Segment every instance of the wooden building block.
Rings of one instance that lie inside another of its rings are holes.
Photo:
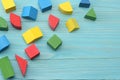
[[[55,50],[62,44],[62,40],[56,35],[53,35],[47,42],[47,44],[51,47],[53,47],[51,48]]]
[[[27,60],[26,60],[23,58],[17,55],[15,55],[16,59],[20,69],[23,76],[25,76],[27,68],[28,63]]]
[[[73,9],[69,1],[68,1],[66,2],[65,2],[61,4],[59,4],[59,9],[62,13],[67,14],[72,14],[73,10]]]
[[[79,7],[82,7],[89,8],[90,4],[90,1],[88,0],[81,0],[80,5],[79,3]]]
[[[35,8],[31,6],[25,6],[23,9],[22,13],[22,17],[27,19],[36,20],[38,12],[39,11]]]
[[[10,21],[14,28],[19,29],[21,30],[22,28],[21,24],[21,20],[20,16],[17,15],[13,13],[10,13]]]
[[[24,33],[22,34],[24,35],[22,35],[26,43],[29,44],[38,39],[42,37],[43,36],[42,32],[38,26],[36,26],[28,30]]]
[[[77,19],[72,18],[68,19],[68,21],[66,23],[66,27],[67,27],[69,32],[71,32],[75,30],[79,29],[79,25],[76,20]]]
[[[7,80],[12,77],[14,76],[14,71],[11,63],[10,62],[9,58],[7,56],[0,59],[0,68],[2,72],[2,74],[5,80]]]
[[[16,6],[14,2],[14,0],[1,0],[2,2],[2,4],[4,8],[7,13],[12,11],[15,10],[16,10]]]
[[[96,14],[93,8],[91,8],[88,12],[84,17],[84,18],[89,19],[95,21],[96,19]]]
[[[50,0],[38,0],[38,4],[42,12],[44,12],[50,10],[52,8],[52,4]]]
[[[4,35],[0,37],[0,52],[7,48],[10,44],[10,43],[6,37],[5,35]]]
[[[39,50],[38,49],[35,44],[33,44],[31,45],[25,49],[25,51],[27,55],[31,60],[40,54]]]
[[[8,31],[8,26],[7,22],[4,18],[0,17],[0,30],[3,31]]]
[[[48,20],[48,21],[50,28],[54,31],[58,25],[60,20],[59,19],[59,18],[51,14],[50,13]]]

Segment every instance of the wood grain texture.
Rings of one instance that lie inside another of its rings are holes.
[[[11,46],[6,50],[0,53],[0,58],[4,56],[9,56],[9,59],[10,58],[15,71],[15,77],[10,80],[27,80],[31,79],[36,80],[63,79],[74,79],[72,80],[79,79],[120,79],[120,4],[120,0],[90,0],[91,2],[91,6],[89,7],[94,7],[95,10],[97,15],[97,19],[98,20],[94,21],[87,20],[83,18],[89,9],[84,8],[80,8],[78,7],[80,0],[70,0],[71,3],[73,7],[74,11],[72,15],[65,15],[61,13],[58,9],[58,4],[59,4],[66,1],[67,0],[52,0],[53,7],[52,10],[42,13],[41,12],[38,6],[37,0],[15,0],[16,6],[17,4],[17,10],[13,12],[21,16],[21,14],[23,6],[31,5],[36,8],[38,9],[39,13],[36,21],[27,20],[22,18],[22,24],[23,29],[20,31],[13,28],[10,23],[9,18],[9,14],[5,13],[1,3],[0,1],[0,16],[1,16],[6,19],[9,25],[9,31],[6,32],[0,31],[0,36],[4,34],[7,36],[11,43]],[[36,41],[35,43],[40,50],[41,54],[40,56],[39,56],[35,59],[31,61],[26,55],[24,51],[24,49],[29,45],[26,45],[26,44],[21,36],[23,32],[24,32],[28,29],[36,25],[40,26],[40,27],[44,34],[43,38]],[[53,35],[51,34],[56,34],[63,40],[63,44],[62,45],[57,51],[53,51],[46,43],[48,39]],[[22,75],[15,59],[15,54],[17,54],[27,59],[29,62],[26,76],[22,78]],[[69,18],[77,18],[75,19],[79,22],[80,28],[80,29],[72,33],[68,33],[67,29],[65,26],[65,21]],[[54,15],[59,17],[61,21],[60,21],[59,25],[54,33],[49,27],[48,24],[48,18],[49,14],[54,14]],[[0,74],[0,80],[3,80],[1,73]]]

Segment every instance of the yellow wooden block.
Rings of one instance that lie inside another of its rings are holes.
[[[1,0],[2,2],[2,4],[4,8],[7,13],[12,11],[16,9],[16,4],[15,6],[14,0]]]
[[[66,27],[67,27],[69,32],[71,32],[80,28],[79,24],[77,23],[76,19],[72,18],[68,19],[68,21],[66,23]]]
[[[61,4],[59,4],[59,9],[62,13],[67,14],[72,14],[73,10],[71,5],[69,1],[68,1],[66,2],[65,2]]]

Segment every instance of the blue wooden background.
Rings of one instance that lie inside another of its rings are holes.
[[[13,12],[19,15],[21,15],[22,9],[24,6],[28,6],[31,5],[36,8],[38,9],[39,13],[36,21],[27,20],[22,18],[22,22],[23,28],[21,31],[14,29],[11,25],[9,21],[9,14],[5,13],[2,6],[1,1],[0,4],[0,16],[1,16],[7,20],[9,27],[9,31],[6,32],[0,31],[0,36],[5,34],[11,42],[11,46],[6,50],[0,53],[0,59],[4,56],[9,56],[9,57],[14,68],[15,73],[15,77],[10,80],[23,80],[32,79],[36,80],[51,79],[100,79],[120,79],[120,0],[90,0],[91,2],[91,7],[94,7],[95,10],[97,15],[97,19],[98,20],[94,21],[87,20],[83,18],[89,9],[84,8],[80,8],[78,7],[80,0],[70,0],[71,3],[73,7],[74,11],[72,15],[65,15],[58,11],[58,4],[59,4],[66,1],[67,0],[52,0],[53,7],[52,10],[42,13],[41,12],[38,6],[37,0],[15,0],[16,6],[17,6],[17,10]],[[43,32],[44,36],[43,38],[36,41],[35,43],[40,50],[41,53],[42,54],[33,60],[29,60],[24,51],[24,49],[29,45],[26,45],[26,44],[21,36],[23,32],[36,25],[40,27]],[[53,34],[57,34],[63,41],[63,45],[56,51],[53,51],[46,43],[46,42]],[[18,67],[18,65],[15,59],[15,54],[17,54],[23,57],[29,61],[27,72],[25,77],[22,77],[21,73]],[[68,32],[65,26],[65,23],[67,19],[72,18],[76,18],[79,23],[80,27],[80,29],[72,33],[68,33]],[[56,31],[52,32],[48,25],[48,18],[49,14],[53,14],[59,17],[61,21],[60,22],[59,26],[57,27]],[[1,72],[0,73],[0,80],[4,80],[3,79]]]

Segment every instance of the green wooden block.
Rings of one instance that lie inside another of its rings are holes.
[[[10,62],[9,58],[7,56],[0,59],[0,68],[2,72],[2,74],[5,80],[6,80],[14,76],[14,71]]]
[[[85,18],[92,20],[96,20],[96,14],[93,8],[91,8],[85,16]]]
[[[6,20],[1,17],[0,18],[0,30],[3,31],[8,31],[8,25]]]
[[[47,42],[47,44],[55,50],[62,44],[62,40],[56,35],[53,35]]]

